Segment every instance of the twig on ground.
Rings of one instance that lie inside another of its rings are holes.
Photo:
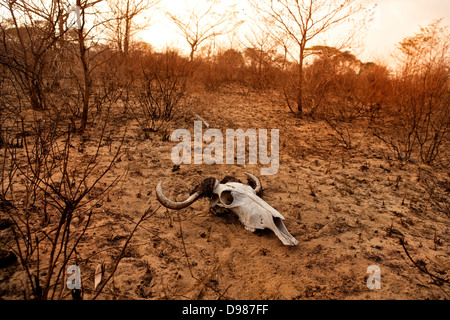
[[[444,283],[448,283],[450,282],[448,279],[444,279],[433,274],[428,271],[424,263],[420,264],[414,261],[410,255],[407,249],[406,249],[404,237],[400,238],[400,243],[402,246],[406,254],[411,261],[414,265],[416,267],[422,272],[428,274],[435,284],[440,285]]]
[[[99,295],[112,277],[117,269],[118,265],[122,259],[129,243],[138,227],[142,222],[156,213],[159,208],[159,206],[156,210],[152,210],[150,206],[144,213],[141,217],[136,224],[134,228],[128,237],[126,241],[112,270],[110,273],[109,277],[104,281],[95,295],[92,300],[95,300]]]

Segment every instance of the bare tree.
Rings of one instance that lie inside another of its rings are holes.
[[[9,0],[1,0],[0,7],[4,13],[5,20],[0,23],[2,49],[0,53],[0,63],[8,67],[17,83],[29,102],[32,108],[42,110],[47,107],[47,102],[44,95],[45,88],[43,78],[49,64],[48,54],[58,40],[68,30],[61,28],[58,33],[58,23],[67,19],[66,10],[60,0],[45,1],[34,3],[22,0],[13,1]]]
[[[261,26],[256,25],[256,27],[251,29],[251,32],[245,36],[246,41],[248,44],[244,52],[246,58],[251,62],[249,67],[254,77],[252,84],[260,89],[266,86],[270,81],[269,72],[270,68],[274,63],[274,58],[276,55],[276,44],[271,37],[270,32]]]
[[[204,42],[217,36],[225,34],[231,31],[236,25],[229,22],[236,16],[235,6],[231,6],[226,10],[220,13],[215,10],[220,1],[214,0],[205,6],[197,5],[188,9],[185,16],[177,16],[167,12],[168,17],[173,21],[178,28],[179,32],[184,36],[190,47],[190,61],[193,61],[195,53]]]
[[[290,51],[290,55],[297,61],[297,81],[296,85],[297,111],[300,116],[303,112],[304,62],[306,54],[305,50],[311,41],[326,32],[344,22],[348,21],[350,17],[354,16],[363,10],[362,0],[310,0],[304,1],[294,0],[262,1],[250,0],[253,6],[263,17],[264,21],[269,25],[275,27],[273,33],[274,37],[284,44],[285,49]]]
[[[112,32],[112,37],[117,46],[118,50],[126,56],[129,52],[132,39],[136,33],[149,25],[148,21],[138,24],[135,23],[136,18],[152,8],[155,8],[160,2],[160,0],[107,0],[108,7],[112,12],[114,18],[106,23],[106,27]]]
[[[94,56],[100,53],[90,54],[91,49],[97,44],[100,39],[98,35],[94,36],[93,32],[98,31],[98,27],[103,25],[109,20],[102,17],[98,19],[99,12],[97,9],[98,4],[103,0],[76,0],[76,5],[80,11],[79,15],[80,24],[76,30],[76,37],[78,48],[76,54],[81,62],[83,78],[82,79],[82,106],[81,124],[77,131],[82,132],[86,129],[91,96],[93,84],[92,75],[92,71],[99,65],[97,64],[92,65],[92,61],[94,60]]]

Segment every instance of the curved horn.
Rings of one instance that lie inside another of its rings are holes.
[[[255,185],[254,189],[257,195],[258,194],[262,191],[262,186],[260,180],[255,176],[249,173],[245,172],[245,173],[249,180],[253,181]]]
[[[162,190],[162,182],[163,181],[159,182],[156,188],[156,195],[158,200],[163,206],[168,208],[171,209],[177,210],[185,208],[189,206],[199,198],[201,194],[201,191],[199,190],[195,192],[191,195],[185,200],[180,202],[176,202],[169,199],[165,196]]]

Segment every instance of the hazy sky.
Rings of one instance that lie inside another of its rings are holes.
[[[443,24],[450,25],[450,0],[380,0],[378,7],[378,17],[379,21],[368,31],[365,43],[366,49],[363,55],[365,59],[370,60],[377,58],[387,58],[395,47],[396,44],[406,37],[413,35],[419,31],[419,26],[425,26],[431,23],[434,19],[444,18]]]
[[[406,37],[413,35],[419,31],[419,26],[425,26],[439,18],[444,18],[444,25],[450,25],[450,0],[378,0],[376,8],[374,12],[374,19],[366,32],[366,36],[362,39],[364,46],[360,53],[359,58],[364,61],[385,60],[389,58],[396,44]],[[168,46],[180,47],[186,54],[187,51],[184,38],[176,32],[176,28],[171,22],[166,19],[162,13],[158,13],[153,15],[151,26],[140,34],[143,40],[148,42],[159,49]],[[205,1],[203,0],[191,0],[187,2],[183,0],[167,0],[162,2],[166,10],[177,13],[183,12],[183,8],[189,3],[189,5],[196,1]],[[237,3],[242,12],[248,11],[245,5],[246,1],[221,0],[221,5],[228,3]],[[228,45],[225,39],[225,46]]]

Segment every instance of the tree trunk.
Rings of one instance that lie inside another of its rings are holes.
[[[195,49],[194,46],[191,46],[190,58],[190,62],[192,62],[193,61]]]
[[[131,22],[130,19],[126,19],[125,24],[125,30],[124,39],[123,52],[125,56],[127,56],[129,51],[130,33],[130,26]]]
[[[30,82],[29,95],[31,107],[35,110],[45,110],[45,106],[42,99],[40,86],[39,77],[38,80],[34,79],[33,78]]]
[[[33,109],[38,110],[45,110],[46,108],[45,102],[42,93],[43,78],[41,72],[43,68],[43,61],[42,57],[35,56],[33,63],[32,70],[33,70],[30,74],[31,79],[29,81],[29,90],[30,102]]]
[[[117,37],[117,41],[118,51],[121,53],[123,53],[123,41],[121,31],[121,23],[118,22],[117,31],[116,29]]]
[[[85,130],[87,123],[89,107],[90,98],[92,82],[91,81],[89,69],[89,59],[87,55],[88,51],[86,47],[85,41],[85,37],[83,32],[84,28],[84,11],[82,8],[82,27],[78,31],[78,39],[79,45],[80,59],[82,64],[84,84],[83,99],[83,105],[81,123],[80,127],[77,131],[82,132]],[[77,5],[81,5],[79,0],[77,0]]]
[[[300,50],[299,62],[298,69],[298,73],[297,94],[297,107],[299,116],[303,116],[303,84],[304,80],[303,67],[304,54],[304,50],[303,46]]]
[[[79,132],[83,132],[86,128],[87,123],[91,91],[91,81],[89,72],[87,62],[86,60],[82,58],[83,62],[84,84],[83,105],[82,115],[80,129],[79,127]]]
[[[262,76],[262,72],[263,56],[263,48],[261,47],[259,51],[258,72],[258,85],[261,86],[263,82]]]
[[[129,51],[130,33],[131,26],[131,22],[132,16],[130,16],[129,11],[129,4],[130,6],[129,0],[127,2],[127,4],[125,16],[125,28],[124,32],[123,51],[124,55],[127,56]]]

